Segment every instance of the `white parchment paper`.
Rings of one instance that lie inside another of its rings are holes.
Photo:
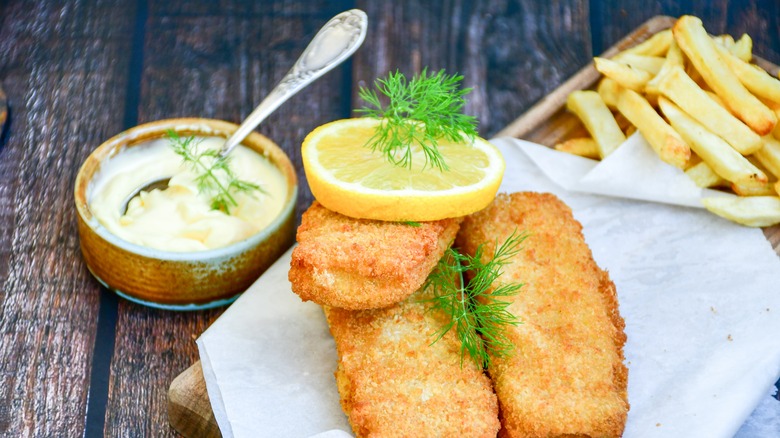
[[[628,339],[624,350],[629,371],[629,400],[631,405],[625,437],[675,437],[680,436],[739,437],[780,437],[780,403],[769,397],[780,374],[780,261],[760,230],[739,226],[699,209],[679,205],[697,206],[702,191],[690,184],[682,173],[658,161],[641,138],[633,137],[620,150],[624,161],[634,160],[666,171],[664,182],[640,180],[647,174],[622,168],[612,159],[601,169],[593,162],[514,139],[492,140],[503,152],[508,165],[501,191],[509,192],[525,190],[553,192],[571,206],[599,265],[608,270],[617,288]],[[341,410],[334,375],[337,355],[320,307],[311,303],[302,303],[290,289],[287,276],[289,251],[270,269],[197,340],[210,399],[224,437],[278,436],[305,437],[320,434],[330,437],[350,436],[348,421]],[[675,205],[616,198],[629,191],[631,198],[669,202]],[[611,195],[591,195],[584,191]]]

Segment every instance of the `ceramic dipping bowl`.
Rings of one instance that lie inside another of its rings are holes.
[[[94,187],[93,181],[106,160],[149,141],[164,137],[170,128],[182,136],[229,137],[239,126],[223,121],[198,118],[179,118],[159,121],[141,125],[123,132],[103,143],[87,159],[76,177],[75,196],[81,249],[87,266],[94,277],[105,286],[130,301],[153,307],[174,310],[195,310],[228,304],[249,287],[294,241],[295,207],[298,189],[296,173],[287,155],[271,140],[256,132],[251,133],[241,144],[264,156],[281,171],[286,180],[286,195],[281,212],[268,226],[244,240],[219,248],[201,251],[185,252],[164,251],[131,243],[118,237],[105,228],[93,215],[89,205]]]

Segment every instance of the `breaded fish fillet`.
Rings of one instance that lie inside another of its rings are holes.
[[[518,437],[589,436],[595,437],[622,436],[629,407],[627,399],[627,369],[623,362],[624,322],[619,313],[615,288],[607,273],[597,266],[581,232],[581,227],[565,204],[551,194],[517,193],[510,195],[500,194],[488,208],[465,219],[455,244],[463,252],[473,254],[479,244],[485,243],[485,258],[493,255],[496,241],[502,242],[516,230],[529,233],[520,251],[503,269],[499,282],[524,282],[517,296],[507,298],[513,302],[508,309],[523,323],[509,329],[509,337],[515,346],[515,352],[509,357],[492,359],[489,371],[499,400],[502,426],[500,436]]]
[[[315,201],[303,215],[301,224],[297,232],[298,246],[293,249],[289,278],[293,291],[305,301],[311,300],[319,304],[354,310],[386,307],[404,299],[419,289],[431,271],[455,238],[461,219],[448,219],[430,222],[422,222],[418,226],[401,223],[356,219],[330,211]]]
[[[425,298],[419,291],[403,302],[384,309],[354,311],[325,307],[326,316],[338,350],[339,360],[336,378],[343,408],[357,437],[495,437],[499,429],[498,404],[490,381],[479,366],[467,357],[461,367],[460,342],[452,330],[431,346],[433,335],[445,322],[443,314],[425,310],[432,304],[421,301]]]

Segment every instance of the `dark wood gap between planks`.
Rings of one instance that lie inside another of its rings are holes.
[[[105,287],[101,286],[96,336],[90,373],[90,383],[89,387],[85,429],[85,437],[102,436],[105,432],[106,407],[108,401],[111,364],[114,354],[115,339],[119,297]],[[128,74],[125,96],[123,123],[123,129],[129,129],[138,124],[138,104],[140,97],[140,86],[143,67],[143,52],[148,11],[146,2],[138,1],[134,22]]]

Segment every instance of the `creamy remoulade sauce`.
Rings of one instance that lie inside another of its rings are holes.
[[[211,208],[210,196],[198,192],[196,176],[171,147],[168,139],[159,139],[124,150],[104,163],[94,181],[89,202],[92,213],[109,232],[131,243],[167,251],[201,251],[225,246],[242,240],[263,229],[281,213],[287,192],[286,180],[282,172],[264,157],[249,148],[239,145],[230,153],[230,167],[239,179],[260,185],[264,192],[232,193],[238,204],[230,208],[230,215]],[[173,174],[168,189],[143,192],[129,203],[126,214],[122,214],[122,204],[130,194],[147,183]],[[198,137],[198,147],[220,148],[225,139],[213,137]]]

